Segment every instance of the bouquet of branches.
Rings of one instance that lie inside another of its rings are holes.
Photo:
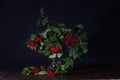
[[[30,49],[35,51],[40,54],[47,56],[50,60],[51,62],[49,66],[43,66],[41,65],[40,67],[30,66],[25,67],[22,72],[23,75],[28,75],[32,74],[37,75],[47,75],[53,77],[55,75],[60,73],[61,74],[66,73],[68,68],[73,67],[75,59],[80,58],[82,55],[87,53],[88,52],[87,33],[83,31],[84,29],[85,28],[81,25],[75,25],[73,29],[67,28],[68,27],[64,24],[60,23],[52,23],[48,21],[48,17],[46,17],[44,12],[43,9],[44,8],[41,8],[40,13],[40,17],[39,17],[37,25],[42,28],[47,28],[44,31],[33,34],[29,37],[26,43],[27,43],[27,47],[31,48]],[[66,48],[68,51],[68,53],[65,53]],[[64,56],[64,54],[67,54],[67,56]]]

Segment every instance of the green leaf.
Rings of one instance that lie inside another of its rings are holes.
[[[57,74],[57,72],[58,74],[61,67],[60,64],[56,69],[55,73]]]
[[[37,26],[43,26],[47,24],[48,23],[48,19],[49,18],[45,17],[45,14],[43,8],[41,8],[39,18],[37,22]]]
[[[83,46],[87,46],[88,44],[88,42],[84,42],[86,41],[80,43],[82,44],[79,45]]]
[[[87,32],[83,32],[85,33],[82,33],[80,37],[83,39],[81,40],[88,40],[87,36]]]
[[[41,24],[44,25],[46,25],[48,22],[48,18],[46,17],[43,19],[42,20]]]
[[[81,25],[76,25],[77,30],[78,29],[81,29],[81,31],[84,27]]]
[[[64,71],[65,71],[65,66],[63,65],[61,65],[61,70]]]
[[[41,22],[40,17],[37,21],[37,26],[39,26]]]
[[[43,50],[39,50],[36,52],[41,53],[42,53],[42,54],[46,52]]]
[[[69,57],[72,57],[75,53],[74,47],[70,48],[69,49]]]
[[[64,59],[63,59],[65,63],[64,66],[65,69],[68,69],[69,67],[73,67],[74,62],[73,61],[71,58],[66,58]]]
[[[33,67],[25,67],[22,72],[23,75],[30,75],[31,71]]]
[[[30,34],[30,40],[34,40],[36,36],[36,34],[32,34],[31,36]]]
[[[63,35],[71,33],[71,29],[68,29],[64,27],[61,27],[60,29],[62,32],[62,34],[65,34]]]
[[[53,28],[54,33],[58,34],[57,35],[57,37],[60,37],[61,33],[62,34],[59,28]]]
[[[43,8],[43,6],[40,11],[41,15],[44,15],[45,14]]]
[[[82,42],[80,45],[80,46],[83,50],[83,52],[85,55],[88,51],[88,47],[87,49],[88,46],[88,43],[86,42]]]
[[[75,33],[76,34],[77,34],[83,30],[83,26],[81,25],[76,25],[74,29]]]
[[[60,65],[56,68],[55,72],[56,74],[59,73],[66,73],[67,72],[64,65]]]
[[[74,59],[79,58],[79,46],[76,45],[69,48],[69,57],[72,57]]]
[[[63,38],[64,40],[64,36],[60,36],[61,41]]]
[[[59,26],[64,27],[65,27],[65,25],[61,23],[60,22]]]
[[[45,56],[49,56],[50,52],[49,50],[46,50],[44,54]]]
[[[47,38],[47,33],[51,30],[47,29],[42,33],[42,37],[45,38]]]

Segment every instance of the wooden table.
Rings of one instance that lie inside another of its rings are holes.
[[[80,68],[80,69],[76,71],[72,71],[64,75],[58,75],[53,78],[49,78],[48,76],[35,76],[33,75],[29,76],[25,76],[21,75],[21,72],[22,68],[16,67],[10,67],[12,68],[8,67],[10,68],[0,68],[0,80],[87,80],[85,79],[90,80],[97,80],[106,79],[104,80],[108,79],[106,80],[110,79],[111,80],[118,79],[120,80],[120,68],[118,67],[88,67]]]

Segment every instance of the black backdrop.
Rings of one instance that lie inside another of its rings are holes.
[[[89,50],[88,54],[82,57],[82,61],[77,61],[77,65],[120,65],[120,60],[119,55],[120,57],[119,44],[119,16],[119,11],[120,9],[118,3],[114,1],[110,0],[59,0],[17,0],[13,1],[9,0],[0,0],[0,64],[1,66],[16,65],[23,65],[48,64],[47,58],[42,55],[40,55],[26,47],[25,43],[30,34],[34,33],[39,29],[36,25],[39,13],[41,6],[43,6],[47,16],[49,17],[49,20],[55,20],[59,22],[62,22],[66,24],[67,24],[71,29],[74,24],[82,24],[85,26],[85,30],[88,32],[89,46]]]

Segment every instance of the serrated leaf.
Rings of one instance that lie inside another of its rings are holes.
[[[31,71],[31,68],[29,67],[25,67],[22,72],[23,75],[30,75]]]
[[[64,36],[60,36],[60,39],[64,39]]]
[[[55,73],[59,73],[59,71],[61,67],[60,64],[56,69]]]
[[[45,17],[45,14],[43,8],[41,8],[39,18],[37,22],[37,26],[43,26],[47,24],[48,23],[48,19],[49,18]]]
[[[78,29],[82,29],[85,28],[81,25],[76,25],[76,28]]]
[[[60,23],[59,26],[64,27],[65,27],[65,24]]]
[[[42,33],[43,38],[47,38],[47,33],[51,30],[47,29]]]
[[[39,19],[38,18],[37,25],[38,27],[41,23],[41,20]]]
[[[69,51],[69,56],[72,57],[75,53],[74,48],[70,48]]]
[[[74,29],[76,35],[82,31],[84,27],[81,25],[76,25]]]
[[[83,39],[81,40],[88,40],[87,35],[87,33],[85,32],[83,33],[82,33],[80,37]]]
[[[50,52],[49,50],[46,50],[44,54],[45,56],[49,56]]]
[[[59,65],[56,69],[55,73],[57,74],[58,73],[66,73],[67,72],[64,65]]]
[[[65,63],[64,65],[65,69],[67,69],[71,66],[72,67],[74,63],[72,59],[70,58],[66,58],[64,59]]]
[[[41,15],[44,15],[45,14],[43,8],[43,6],[40,11]]]
[[[61,70],[64,71],[65,71],[65,66],[63,65],[61,65]]]
[[[88,46],[88,42],[81,42],[80,46]]]
[[[60,28],[63,34],[65,34],[71,32],[71,29],[67,29],[67,28],[62,27]]]
[[[47,24],[48,22],[47,18],[48,19],[46,16],[44,19],[43,18],[41,23],[43,26]]]
[[[87,49],[88,43],[86,42],[82,42],[80,45],[80,46],[83,50],[83,52],[85,55],[88,51],[88,47]]]
[[[34,40],[36,36],[36,34],[32,34],[31,36],[30,34],[30,40]]]

